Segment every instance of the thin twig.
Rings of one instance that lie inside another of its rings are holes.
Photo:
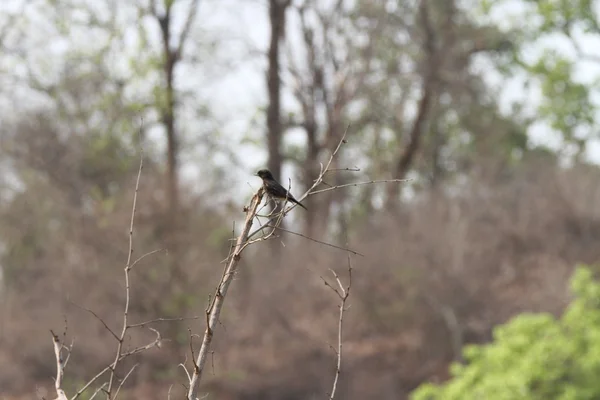
[[[130,356],[137,354],[154,347],[161,347],[161,337],[160,333],[156,330],[152,328],[147,329],[151,330],[156,333],[157,337],[154,341],[143,346],[138,347],[125,353],[121,354],[119,358],[119,362]],[[70,400],[75,400],[83,394],[90,386],[111,369],[112,363],[99,372],[82,387]],[[105,383],[100,387],[102,388],[107,384]]]
[[[188,328],[189,336],[189,342],[190,350],[192,358],[192,362],[195,370],[199,369],[195,359],[195,353],[193,345],[193,339],[194,335],[192,333],[190,328]]]
[[[333,269],[331,271],[338,285],[339,290],[330,285],[322,278],[327,286],[333,290],[340,299],[339,309],[338,330],[338,339],[337,350],[335,350],[337,357],[336,370],[331,392],[329,399],[334,400],[341,371],[343,344],[343,322],[344,312],[346,309],[346,303],[350,293],[352,282],[352,266],[350,256],[348,254],[348,285],[344,287],[337,273]]]
[[[196,15],[198,10],[199,0],[192,0],[192,5],[191,3],[190,8],[188,11],[185,23],[180,35],[179,42],[177,49],[177,57],[181,58],[183,51],[186,42]]]
[[[331,155],[325,167],[321,164],[321,170],[319,175],[312,185],[299,200],[300,202],[307,197],[323,180],[324,175],[329,169],[334,158],[337,154],[343,144],[347,143],[346,139],[347,133],[351,125],[348,125],[345,130],[337,146]]]
[[[105,328],[118,342],[119,340],[119,336],[109,327],[105,321],[92,310],[69,300],[70,303],[78,308],[87,312],[94,316]]]
[[[71,400],[75,400],[76,399],[80,396],[96,381],[103,375],[108,371],[110,370],[110,365],[108,365],[91,379],[81,388],[79,390],[75,395],[71,397]],[[98,389],[100,390],[106,385],[104,384]]]
[[[358,186],[372,184],[382,183],[407,182],[412,181],[412,179],[389,179],[387,180],[376,180],[360,182],[346,184],[334,186],[328,188],[315,191],[308,193],[306,197],[329,191],[339,189],[345,187]]]
[[[91,397],[90,396],[89,400],[93,400],[98,393],[103,390],[107,383],[103,383],[100,387],[98,387]]]
[[[235,220],[232,225],[232,238],[228,240],[231,242],[227,257],[222,261],[220,262],[223,263],[224,263],[228,261],[231,255],[234,248],[235,240],[236,240],[235,235]]]
[[[358,252],[345,247],[338,246],[333,244],[318,240],[294,231],[288,230],[284,228],[277,226],[270,226],[275,229],[279,230],[295,235],[302,237],[308,240],[334,248],[348,252],[349,252],[355,255],[362,256],[364,257],[364,255]]]
[[[341,298],[344,296],[339,292],[337,288],[328,283],[326,279],[322,276],[320,276],[321,280],[323,281],[324,285],[328,287],[333,291]]]
[[[140,160],[134,193],[129,230],[129,246],[127,260],[124,270],[125,286],[125,304],[123,314],[123,324],[121,333],[114,360],[110,368],[111,371],[107,390],[109,400],[110,398],[116,369],[120,359],[124,340],[128,327],[128,316],[130,304],[130,280],[129,273],[132,267],[133,243],[133,236],[138,194],[144,158],[143,147],[140,146]]]
[[[133,261],[130,267],[130,269],[131,269],[140,262],[147,257],[155,254],[161,252],[167,252],[167,249],[157,249],[155,250],[154,250],[144,254],[136,259],[137,260]]]
[[[188,379],[188,381],[191,381],[191,377],[184,363],[180,363],[178,366],[182,367]]]
[[[324,172],[327,173],[341,171],[360,172],[361,170],[360,168],[356,167],[348,167],[344,168],[333,168],[326,171]]]
[[[161,347],[161,337],[160,333],[156,330],[152,328],[147,328],[155,332],[157,336],[155,340],[147,345],[138,347],[128,352],[121,354],[118,361],[120,361],[128,357],[139,353],[154,347]],[[72,400],[76,399],[91,385],[103,375],[111,369],[112,364],[107,366],[102,370],[82,387],[71,399]]]
[[[185,317],[163,318],[158,318],[146,321],[140,323],[130,324],[127,328],[144,327],[147,325],[159,322],[171,322],[176,321],[195,320],[200,318],[199,316],[196,316],[192,317]]]
[[[114,399],[116,400],[121,389],[127,379],[138,365],[139,364],[135,364],[126,375],[120,383],[117,389],[113,398]]]

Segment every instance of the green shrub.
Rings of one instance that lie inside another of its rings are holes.
[[[572,400],[600,399],[600,284],[594,280],[592,269],[580,265],[576,270],[571,281],[571,289],[575,297],[560,319],[548,314],[522,314],[494,330],[494,340],[491,344],[466,346],[464,350],[466,364],[453,364],[450,370],[452,378],[443,385],[423,384],[411,396],[412,400]]]

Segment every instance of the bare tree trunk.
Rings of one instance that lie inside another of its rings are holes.
[[[419,150],[424,128],[429,111],[431,101],[432,91],[431,82],[425,77],[422,88],[423,93],[418,105],[418,112],[410,133],[408,146],[401,152],[395,164],[394,173],[394,178],[399,179],[404,179],[412,166],[416,155]],[[387,196],[387,204],[389,209],[394,208],[397,204],[401,188],[399,184],[397,187],[389,186]]]
[[[285,32],[285,13],[287,8],[290,3],[289,0],[269,0],[269,13],[271,29],[271,33],[268,54],[268,61],[267,84],[269,104],[267,110],[267,132],[268,154],[268,167],[276,179],[280,179],[283,158],[281,152],[281,144],[283,135],[281,117],[281,90],[280,67],[280,44]]]
[[[283,158],[281,150],[281,146],[283,134],[283,127],[281,119],[281,84],[280,71],[281,41],[285,34],[285,16],[286,10],[290,3],[290,0],[269,0],[269,13],[271,32],[268,56],[267,88],[269,101],[267,109],[267,123],[268,167],[277,181],[281,179],[281,173]],[[279,259],[281,247],[279,241],[271,241],[271,255],[275,258],[275,263]],[[275,206],[274,212],[280,211],[280,206]]]
[[[425,55],[423,66],[426,70],[422,83],[422,94],[418,104],[417,113],[410,132],[408,146],[403,150],[399,150],[399,154],[394,169],[394,178],[399,179],[404,179],[412,166],[421,144],[424,129],[430,113],[431,106],[438,66],[439,62],[435,44],[435,33],[430,20],[427,1],[421,0],[420,7],[420,20],[424,33],[424,49]],[[390,185],[387,191],[386,208],[391,212],[398,206],[401,188],[401,185]]]
[[[161,98],[156,102],[161,122],[165,129],[167,146],[166,155],[166,172],[165,187],[167,200],[165,215],[165,243],[170,255],[169,260],[169,279],[165,281],[166,289],[177,300],[186,289],[187,282],[181,264],[181,246],[180,242],[181,232],[185,227],[183,223],[182,210],[180,202],[178,173],[179,169],[179,138],[177,128],[177,93],[175,89],[175,70],[182,58],[184,47],[189,37],[198,9],[199,0],[193,0],[189,5],[182,29],[179,34],[175,33],[173,25],[174,17],[172,13],[173,7],[177,0],[165,0],[161,2],[163,10],[159,11],[158,0],[150,0],[150,13],[157,21],[160,27],[163,50],[162,54],[163,60],[162,68],[164,89],[164,102]],[[180,312],[185,313],[186,305],[182,304]],[[165,305],[157,304],[159,308]]]
[[[164,2],[165,11],[163,15],[157,17],[161,29],[163,48],[163,76],[165,88],[165,104],[159,104],[161,121],[165,129],[167,142],[166,189],[167,200],[165,216],[165,222],[166,232],[165,241],[170,254],[169,265],[170,278],[168,282],[170,289],[175,291],[179,290],[180,279],[179,244],[177,239],[179,228],[180,215],[178,173],[179,166],[178,157],[178,140],[176,128],[176,107],[174,85],[174,70],[180,58],[177,48],[172,47],[172,2]]]
[[[317,126],[314,120],[309,119],[306,124],[307,148],[306,162],[304,168],[304,179],[306,187],[310,187],[314,179],[318,176],[319,172],[318,168],[319,162],[320,147],[318,142],[317,133]],[[321,208],[319,202],[319,198],[317,197],[311,199],[311,211],[305,215],[305,232],[312,237],[314,237],[316,227],[315,226]]]
[[[179,207],[179,190],[178,175],[179,161],[178,157],[179,151],[179,145],[176,132],[174,112],[175,114],[175,98],[173,85],[174,81],[174,68],[176,61],[172,55],[168,55],[165,65],[166,91],[167,104],[162,116],[162,120],[166,130],[167,140],[167,187],[170,213],[175,217],[178,215]]]
[[[164,0],[164,14],[159,15],[157,8],[157,0],[150,0],[150,11],[159,23],[163,47],[164,62],[163,67],[165,86],[165,104],[159,104],[161,117],[161,121],[165,127],[167,140],[167,161],[166,186],[170,219],[174,221],[179,213],[179,184],[178,180],[179,158],[179,146],[176,128],[176,95],[174,87],[174,74],[176,66],[181,60],[184,47],[188,40],[191,29],[197,13],[199,0],[193,0],[189,7],[183,27],[179,35],[178,43],[173,43],[175,36],[172,29],[173,18],[171,9],[177,0]]]

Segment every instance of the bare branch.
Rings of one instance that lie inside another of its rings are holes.
[[[185,44],[187,41],[194,20],[198,10],[199,0],[192,0],[192,4],[190,6],[184,26],[180,36],[179,43],[177,50],[177,56],[181,58]]]
[[[182,367],[188,379],[188,381],[191,381],[191,377],[187,369],[184,364],[185,363],[180,363],[178,366]]]
[[[99,392],[103,390],[106,385],[106,382],[96,389],[96,390],[90,398],[89,400],[93,400]]]
[[[144,254],[138,258],[134,261],[132,263],[130,267],[130,269],[131,269],[140,262],[147,257],[155,254],[161,252],[167,252],[167,250],[165,249],[158,249],[154,250]]]
[[[96,381],[110,369],[110,365],[108,366],[107,366],[102,370],[98,373],[91,379],[81,388],[79,390],[75,395],[71,397],[71,400],[75,400],[76,399],[80,396]],[[102,388],[107,384],[103,384],[96,392],[103,389]]]
[[[271,225],[272,228],[286,232],[295,235],[299,236],[311,241],[328,246],[334,248],[349,252],[355,255],[362,256],[364,257],[364,255],[356,251],[352,250],[348,248],[342,247],[329,243],[315,239],[297,232],[292,231],[278,226],[275,226]]]
[[[338,295],[338,297],[343,298],[343,297],[342,293],[339,292],[337,288],[334,287],[330,284],[327,281],[323,276],[320,276],[324,283],[324,285],[328,287]]]
[[[381,183],[408,182],[413,180],[411,179],[389,179],[387,180],[374,180],[370,181],[358,182],[346,184],[334,186],[328,188],[315,191],[308,193],[306,197],[321,193],[330,191],[345,187],[357,186],[373,184]]]
[[[207,310],[207,324],[199,353],[195,362],[194,368],[187,396],[188,400],[196,400],[199,385],[207,356],[209,354],[215,328],[218,323],[220,315],[229,287],[232,282],[238,267],[242,252],[255,218],[264,193],[262,187],[253,197],[250,205],[247,209],[247,213],[244,225],[235,245],[232,255],[224,271],[222,278],[217,287],[212,301]]]
[[[118,387],[113,398],[113,399],[117,399],[119,392],[127,379],[134,370],[138,365],[139,364],[135,364],[126,375],[121,382]]]
[[[128,352],[124,353],[119,356],[118,361],[119,362],[130,356],[137,354],[154,347],[161,347],[161,343],[162,339],[160,333],[156,330],[152,328],[147,329],[151,330],[156,333],[157,337],[154,341],[143,346],[138,347]],[[102,376],[106,373],[111,370],[112,363],[99,372],[82,387],[70,400],[74,400],[81,396],[88,388]],[[101,386],[101,390],[106,384],[106,383]]]
[[[348,125],[338,143],[338,144],[332,153],[327,163],[323,169],[323,165],[321,165],[321,171],[319,175],[315,180],[313,184],[299,200],[300,202],[304,199],[323,181],[323,177],[329,169],[334,158],[336,156],[342,145],[346,143],[346,138],[350,125]]]
[[[436,52],[435,43],[435,33],[430,21],[428,5],[426,1],[420,1],[420,21],[423,27],[425,33],[424,44],[423,44],[425,56],[424,64],[426,68],[425,74],[422,79],[421,88],[422,95],[418,103],[416,115],[409,134],[409,143],[404,150],[398,150],[399,153],[394,170],[394,176],[398,179],[404,178],[407,174],[419,150],[426,123],[431,111],[434,95],[435,97],[436,83],[441,55]],[[393,187],[389,187],[387,195],[387,208],[390,209],[396,205],[399,189]]]
[[[350,256],[348,254],[348,284],[345,289],[337,273],[331,269],[331,271],[339,287],[339,290],[327,283],[324,278],[322,278],[327,286],[331,288],[337,295],[340,299],[339,309],[338,330],[338,343],[336,352],[337,356],[336,372],[329,399],[333,400],[335,397],[337,386],[341,372],[342,355],[343,347],[343,319],[346,308],[346,303],[350,293],[352,282],[352,266]]]
[[[194,320],[195,320],[201,317],[198,316],[193,316],[195,317],[183,317],[167,318],[163,318],[163,317],[150,320],[139,323],[132,324],[128,325],[128,328],[143,327],[147,325],[159,322],[171,322],[175,321]]]
[[[324,172],[326,173],[335,172],[339,171],[343,171],[360,172],[361,170],[361,169],[355,166],[355,167],[338,168],[334,168],[330,169],[327,171]]]
[[[98,321],[102,323],[102,324],[109,333],[118,341],[119,341],[119,336],[109,327],[105,321],[92,310],[83,306],[80,305],[74,302],[70,301],[71,304],[93,315]]]
[[[188,328],[189,336],[189,342],[190,350],[192,358],[192,362],[195,370],[199,369],[195,359],[195,353],[193,345],[193,339],[194,335],[192,334],[191,329]]]
[[[57,395],[56,400],[67,400],[66,395],[62,388],[62,384],[64,375],[64,369],[67,362],[71,350],[67,348],[61,342],[58,336],[51,331],[52,336],[57,368],[57,373],[55,381],[55,387]],[[63,347],[67,349],[67,356],[64,360],[62,357],[62,353]]]
[[[121,333],[118,339],[119,342],[117,348],[114,360],[110,367],[110,376],[107,391],[109,399],[113,385],[116,368],[120,360],[125,336],[128,329],[128,317],[130,302],[130,271],[132,267],[133,243],[133,237],[135,217],[137,204],[137,200],[144,158],[143,147],[140,146],[140,160],[134,193],[129,230],[129,246],[127,260],[124,270],[125,286],[125,304],[123,314],[123,325]]]

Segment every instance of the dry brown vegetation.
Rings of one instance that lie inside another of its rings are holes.
[[[597,211],[598,171],[583,167],[559,169],[547,158],[529,160],[516,170],[496,176],[477,177],[455,194],[436,192],[411,200],[392,218],[377,211],[354,224],[359,227],[348,242],[365,257],[355,257],[354,285],[346,320],[345,361],[338,394],[339,398],[406,398],[407,393],[423,381],[445,379],[449,361],[459,359],[462,344],[489,341],[492,327],[523,311],[559,312],[567,304],[565,282],[576,262],[595,263],[600,257],[600,226]],[[3,393],[29,393],[35,385],[51,388],[54,365],[47,329],[61,330],[66,316],[70,337],[77,338],[65,381],[74,387],[90,378],[90,374],[111,361],[114,340],[97,320],[74,304],[91,308],[112,327],[120,322],[123,297],[121,274],[127,249],[126,230],[133,181],[124,177],[122,193],[109,207],[89,198],[78,207],[68,202],[69,192],[56,186],[51,179],[35,184],[39,194],[18,196],[1,214],[7,237],[29,236],[43,239],[32,255],[27,248],[15,248],[27,262],[15,275],[3,295],[0,331],[1,386]],[[284,262],[274,265],[260,243],[246,253],[227,303],[203,390],[223,399],[301,399],[322,397],[329,390],[335,369],[335,355],[329,347],[337,338],[337,301],[319,279],[332,267],[343,275],[346,253],[289,235],[282,237]],[[174,276],[166,270],[169,255],[157,254],[140,263],[132,273],[132,318],[134,322],[160,317],[201,315],[209,294],[222,271],[219,262],[227,254],[228,219],[202,207],[206,199],[185,197],[186,223],[179,237],[183,258],[182,276]],[[161,349],[154,349],[126,363],[139,362],[141,366],[129,382],[133,398],[163,399],[172,383],[175,397],[185,380],[176,366],[189,354],[187,326],[198,332],[204,328],[203,319],[154,324],[168,340]],[[155,200],[155,175],[149,165],[139,193],[139,218],[135,248],[141,253],[160,248],[161,211]],[[63,205],[52,210],[53,219],[41,225],[47,203]],[[154,338],[152,331],[131,336],[131,345]]]
[[[600,170],[585,159],[586,144],[595,137],[597,85],[578,80],[576,62],[540,43],[552,33],[579,45],[571,29],[599,27],[588,2],[527,2],[531,10],[521,15],[545,22],[540,26],[506,26],[483,9],[506,2],[269,0],[247,15],[254,27],[257,13],[263,14],[268,40],[256,44],[250,31],[222,32],[210,24],[219,18],[217,8],[198,0],[63,0],[22,1],[21,7],[0,9],[0,397],[54,398],[55,361],[49,330],[75,340],[62,387],[70,395],[114,359],[118,341],[126,350],[154,341],[156,328],[162,334],[162,345],[127,359],[115,370],[119,381],[137,364],[120,398],[149,399],[182,398],[187,380],[180,363],[189,369],[206,326],[205,313],[244,215],[242,208],[260,185],[252,170],[261,162],[298,194],[322,177],[319,169],[337,143],[345,142],[325,181],[333,187],[357,181],[389,180],[383,184],[346,187],[304,199],[309,211],[293,210],[284,227],[343,248],[330,247],[280,230],[280,237],[247,247],[223,309],[200,390],[217,399],[326,399],[335,377],[340,299],[322,282],[332,269],[347,280],[347,247],[354,249],[352,291],[344,319],[344,352],[336,399],[405,399],[420,382],[446,380],[450,361],[460,361],[464,344],[490,341],[495,326],[522,312],[543,311],[559,314],[568,302],[566,281],[577,262],[598,263],[600,254]],[[170,317],[129,331],[124,341],[109,331],[121,332],[125,296],[123,272],[129,253],[129,229],[134,193],[138,193],[133,258],[152,252],[131,270],[130,324]],[[213,83],[233,70],[239,90],[251,93],[252,103],[229,109],[232,93],[213,97]],[[530,130],[536,126],[561,139],[563,148],[551,150],[531,141]],[[138,192],[136,187],[141,146],[145,165]],[[505,99],[506,87],[522,91],[521,98]],[[262,81],[263,94],[250,85],[248,75]],[[198,182],[186,181],[189,167],[198,171]],[[566,28],[558,23],[564,14],[573,16]],[[412,181],[399,186],[388,181],[411,177]],[[540,57],[528,57],[537,45]]]

